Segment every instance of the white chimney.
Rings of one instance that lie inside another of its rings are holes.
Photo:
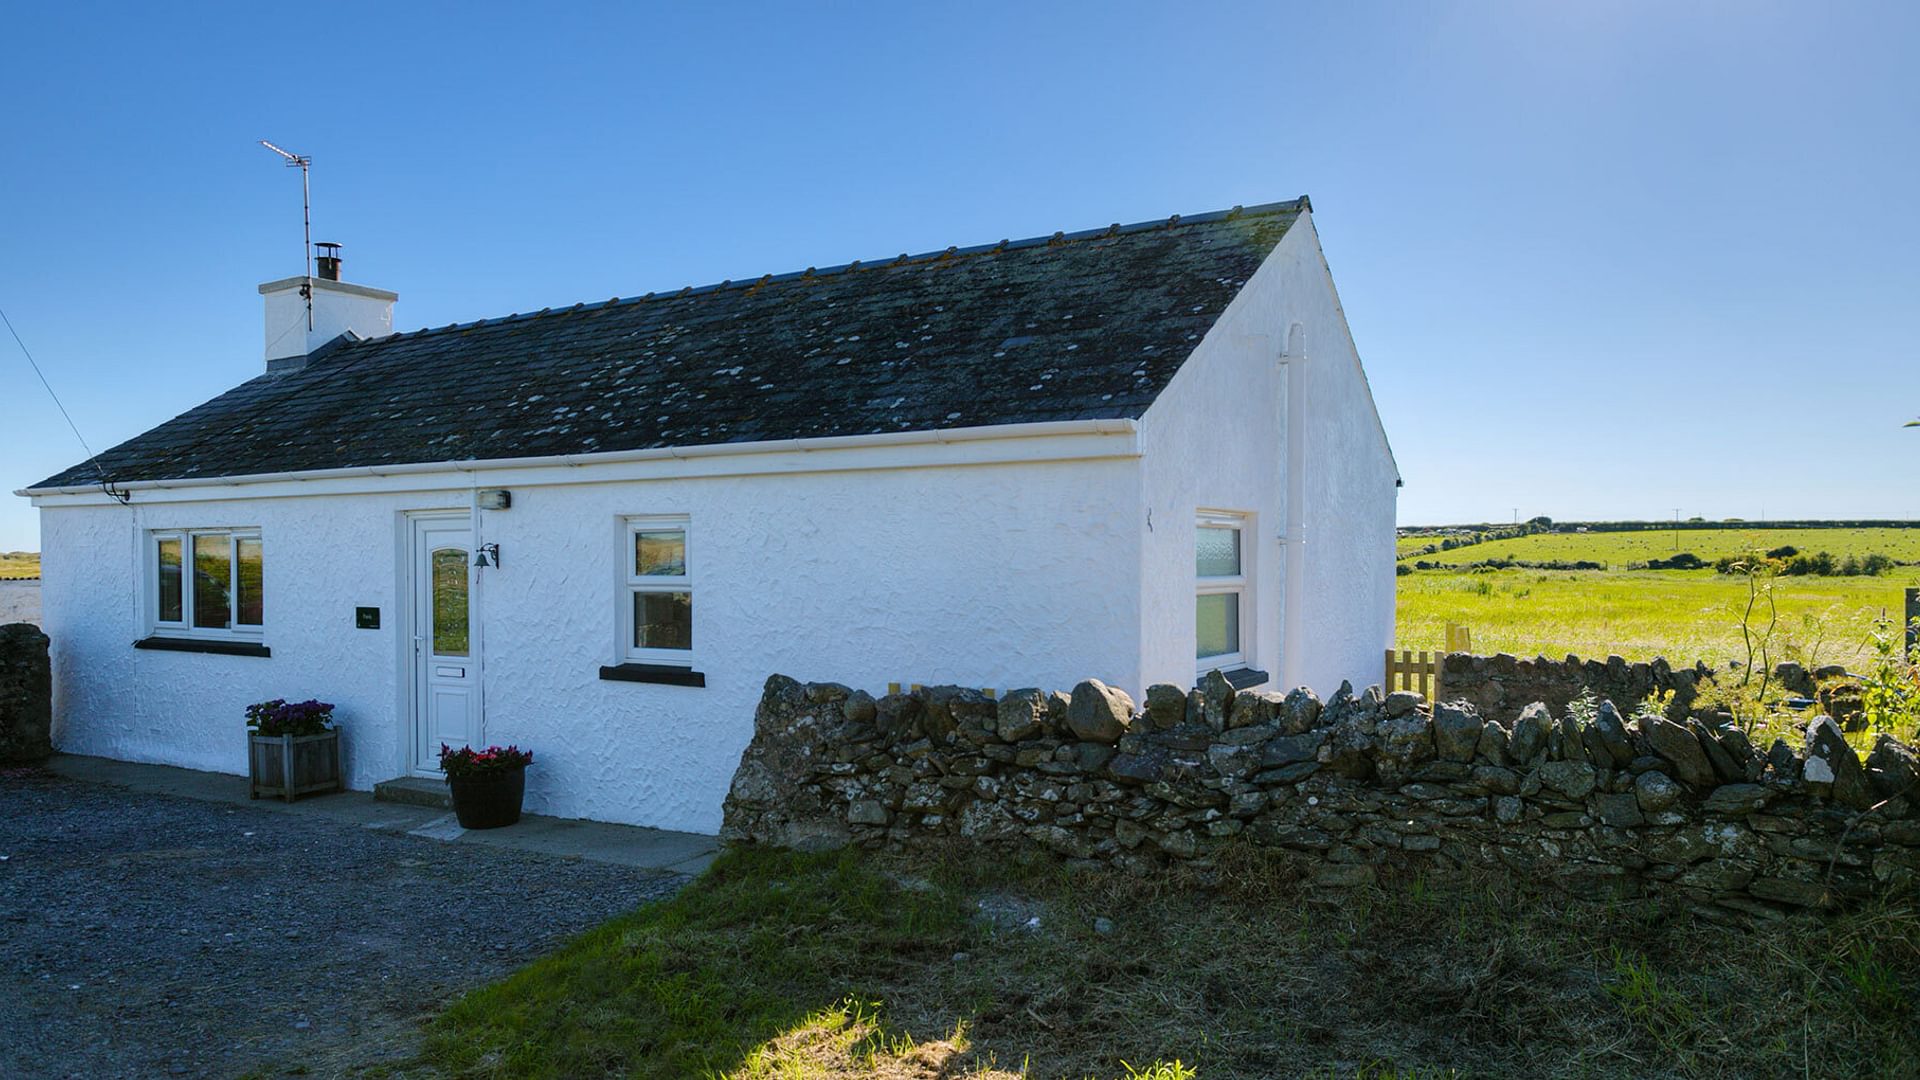
[[[289,277],[259,285],[259,292],[265,299],[265,357],[269,372],[301,367],[310,354],[348,331],[363,339],[386,336],[392,333],[392,310],[397,293],[338,281],[340,262],[337,244],[315,244],[323,252],[316,261],[318,277]],[[308,290],[311,294],[311,323],[309,329]]]

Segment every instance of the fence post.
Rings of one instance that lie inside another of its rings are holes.
[[[1920,619],[1920,588],[1909,587],[1904,590],[1905,640],[1906,649],[1910,653],[1914,650],[1916,643],[1916,619]]]

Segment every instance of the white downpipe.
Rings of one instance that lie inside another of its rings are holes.
[[[1302,352],[1302,336],[1296,324],[1288,339],[1288,349],[1279,360],[1286,371],[1286,519],[1283,537],[1284,561],[1283,631],[1281,645],[1281,685],[1284,690],[1305,684],[1305,632],[1304,587],[1306,568],[1307,521],[1305,487],[1305,436],[1306,358]]]

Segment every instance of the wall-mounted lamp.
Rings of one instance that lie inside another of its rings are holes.
[[[485,567],[490,565],[497,569],[500,565],[499,545],[495,543],[488,543],[480,546],[476,551],[476,555],[473,565],[477,567]]]

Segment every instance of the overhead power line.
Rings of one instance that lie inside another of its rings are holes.
[[[39,365],[4,311],[0,308],[0,323],[4,323],[25,358],[87,455],[87,463],[92,465],[102,490],[125,501],[109,484],[98,463],[98,456],[92,449],[46,377]]]

